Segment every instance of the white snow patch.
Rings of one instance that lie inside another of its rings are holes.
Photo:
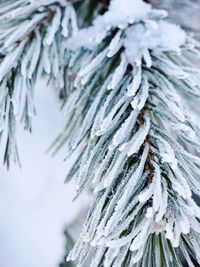
[[[142,57],[144,52],[148,49],[152,50],[153,49],[159,48],[163,50],[179,52],[181,47],[186,41],[186,35],[184,31],[180,27],[164,21],[161,21],[153,26],[149,24],[149,26],[140,24],[134,25],[131,27],[127,28],[126,33],[126,37],[124,41],[125,52],[128,60],[130,63],[134,63],[138,58]]]
[[[109,9],[109,11],[105,13],[102,17],[104,24],[109,25],[113,27],[120,27],[127,26],[127,22],[132,24],[135,22],[145,19],[148,15],[151,10],[151,5],[150,5],[146,3],[141,0],[112,0]]]

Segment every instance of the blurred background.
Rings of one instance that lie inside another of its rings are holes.
[[[156,8],[160,8],[163,9],[168,10],[168,19],[174,23],[176,23],[180,25],[186,30],[190,32],[192,31],[194,34],[196,38],[200,39],[200,0],[149,0]]]
[[[0,267],[54,267],[59,266],[63,259],[66,252],[65,250],[66,242],[64,231],[67,227],[76,235],[79,230],[79,222],[84,215],[89,201],[87,194],[82,194],[76,202],[72,201],[75,191],[75,183],[64,184],[64,182],[68,167],[64,161],[64,151],[60,151],[55,157],[45,153],[46,150],[66,123],[64,117],[60,111],[60,105],[55,87],[47,86],[42,79],[36,87],[35,94],[35,102],[37,111],[37,115],[33,120],[33,134],[25,133],[22,128],[18,128],[18,144],[22,166],[21,170],[18,166],[12,166],[9,173],[2,164],[0,167]]]

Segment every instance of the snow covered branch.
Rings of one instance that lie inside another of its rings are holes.
[[[6,145],[4,159],[8,167],[11,161],[19,161],[15,136],[16,126],[16,122],[18,118],[23,120],[25,129],[31,130],[31,119],[35,112],[33,100],[33,89],[38,76],[44,73],[48,75],[50,79],[55,81],[58,87],[65,90],[66,52],[63,46],[65,39],[71,35],[75,35],[78,29],[77,24],[75,11],[71,4],[64,0],[60,1],[47,0],[37,1],[19,0],[14,2],[10,2],[0,5],[0,90],[1,94],[0,103],[0,134],[4,136]]]
[[[45,72],[64,93],[63,109],[66,114],[66,127],[54,144],[56,152],[64,143],[66,147],[66,158],[76,159],[67,176],[67,182],[75,177],[78,183],[77,197],[86,186],[93,186],[94,198],[80,237],[67,260],[78,260],[78,266],[83,266],[85,259],[91,251],[95,253],[90,267],[149,266],[157,267],[164,266],[182,266],[184,260],[192,267],[194,262],[200,263],[199,251],[200,247],[200,210],[196,202],[200,195],[199,175],[200,171],[200,124],[198,119],[200,94],[200,70],[196,67],[200,56],[199,50],[195,47],[199,44],[189,37],[180,27],[166,21],[167,11],[154,9],[144,0],[121,0],[101,1],[103,5],[96,1],[84,0],[76,6],[76,12],[72,5],[73,1],[59,0],[18,0],[0,6],[0,135],[6,139],[5,161],[9,167],[10,160],[18,160],[18,155],[15,137],[16,120],[22,117],[25,127],[31,131],[31,119],[34,114],[33,89],[38,76]]]
[[[200,54],[195,48],[195,42],[186,36],[185,32],[178,27],[163,20],[167,12],[152,9],[151,6],[139,0],[135,1],[112,0],[108,11],[96,18],[92,26],[86,29],[80,30],[76,37],[69,39],[66,44],[67,49],[71,49],[71,58],[69,62],[69,74],[74,77],[73,85],[75,89],[64,106],[67,116],[66,129],[56,141],[57,148],[66,141],[67,156],[76,155],[77,159],[66,180],[76,177],[79,185],[77,195],[82,191],[85,186],[92,183],[94,190],[94,199],[80,237],[68,258],[70,260],[78,259],[78,266],[81,266],[91,249],[96,251],[91,266],[143,266],[182,266],[183,257],[193,267],[192,258],[199,262],[200,229],[199,225],[200,211],[193,197],[200,195],[199,173],[200,163],[199,157],[200,127],[196,114],[199,102],[200,72],[195,66],[196,59]]]

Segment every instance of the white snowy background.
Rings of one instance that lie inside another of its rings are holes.
[[[83,208],[87,206],[88,198],[86,195],[82,195],[79,200],[74,203],[72,201],[75,190],[75,184],[63,184],[67,170],[67,164],[63,161],[64,155],[64,151],[60,152],[55,158],[49,154],[45,154],[45,151],[57,135],[62,130],[65,121],[64,117],[60,111],[60,106],[54,87],[46,86],[43,80],[36,86],[35,95],[35,100],[37,112],[37,116],[33,120],[33,134],[24,133],[23,129],[19,129],[18,134],[18,142],[22,166],[21,170],[14,165],[8,173],[3,165],[0,166],[0,267],[57,267],[64,255],[65,241],[63,233],[65,226],[73,223],[80,213]]]

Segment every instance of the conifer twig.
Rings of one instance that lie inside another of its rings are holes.
[[[23,121],[25,129],[31,130],[31,125],[32,117],[35,113],[34,102],[33,104],[34,87],[39,76],[44,73],[48,75],[51,80],[55,81],[56,85],[60,88],[67,94],[65,90],[65,76],[67,61],[67,56],[66,51],[63,47],[65,40],[71,35],[75,35],[78,29],[75,11],[72,5],[65,0],[56,1],[50,0],[34,1],[18,0],[14,2],[0,5],[0,89],[2,96],[0,104],[0,112],[1,116],[0,123],[0,134],[4,140],[2,143],[7,143],[3,159],[9,168],[10,161],[19,161],[16,140],[16,122],[20,119]]]
[[[57,149],[66,142],[67,157],[77,158],[68,175],[67,181],[75,177],[78,183],[77,196],[89,183],[94,185],[94,197],[86,221],[79,239],[67,260],[78,260],[78,266],[82,266],[90,251],[96,251],[90,266],[116,267],[121,266],[182,266],[183,258],[191,266],[192,259],[200,263],[198,254],[200,241],[200,210],[192,196],[200,196],[199,171],[200,166],[199,153],[199,124],[194,111],[190,107],[190,101],[197,104],[199,100],[200,78],[199,71],[195,65],[199,52],[195,47],[195,42],[178,27],[165,21],[166,12],[154,9],[140,0],[130,1],[112,0],[106,13],[98,16],[90,27],[80,30],[77,36],[68,40],[66,46],[72,52],[68,72],[76,75],[72,85],[75,89],[64,106],[67,121],[65,129],[56,142]]]

